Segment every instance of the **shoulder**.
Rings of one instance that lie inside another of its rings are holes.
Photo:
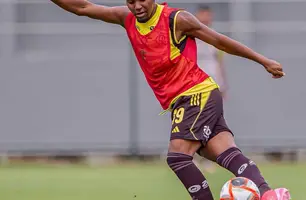
[[[124,26],[125,21],[130,12],[130,11],[127,6],[118,6],[108,7],[104,6],[103,8],[107,8],[108,9],[108,13],[107,11],[106,15],[111,16],[115,16],[117,20],[120,25]],[[102,14],[102,11],[101,12]]]
[[[189,23],[190,22],[194,20],[195,18],[195,16],[189,12],[185,10],[177,10],[179,11],[177,16],[178,22],[182,23],[187,22]]]
[[[135,17],[131,12],[128,12],[125,17],[124,19],[124,23],[123,23],[125,28],[127,28],[132,24],[133,24]]]
[[[161,5],[163,9],[163,13],[164,13],[169,16],[170,16],[170,17],[174,15],[184,9],[173,7],[168,6],[168,4],[166,3],[161,3],[163,4],[158,4]]]
[[[199,29],[201,26],[200,22],[198,21],[194,15],[189,12],[185,10],[181,10],[177,15],[176,26],[178,30],[184,32],[188,32],[195,29]]]

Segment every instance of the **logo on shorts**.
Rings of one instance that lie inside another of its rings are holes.
[[[180,131],[178,127],[179,126],[175,126],[172,130],[172,133],[179,133]]]
[[[239,175],[243,173],[248,166],[248,164],[246,163],[242,165],[241,165],[239,169],[238,168],[238,173]]]
[[[209,127],[210,126],[204,126],[203,131],[203,135],[206,140],[206,142],[209,138],[212,132],[211,131]]]

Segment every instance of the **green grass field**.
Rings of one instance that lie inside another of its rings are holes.
[[[162,164],[135,164],[131,165],[127,165],[103,167],[69,166],[53,166],[25,165],[6,166],[0,167],[0,200],[137,200],[186,200],[190,199],[187,193],[181,184],[167,166]],[[303,200],[303,192],[306,188],[303,184],[306,177],[306,165],[301,164],[297,165],[289,164],[265,164],[260,166],[264,175],[270,184],[274,187],[286,185],[290,189],[293,196],[293,200]],[[206,174],[207,178],[217,200],[221,185],[232,176],[220,167],[215,174]]]

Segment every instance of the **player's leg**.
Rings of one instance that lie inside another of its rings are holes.
[[[199,116],[203,109],[204,100],[209,97],[207,95],[195,95],[191,97],[181,97],[176,103],[173,108],[172,117],[172,130],[168,153],[167,158],[167,162],[169,166],[180,180],[183,184],[190,195],[194,200],[213,200],[213,196],[211,192],[206,179],[202,173],[193,162],[193,156],[198,150],[201,146],[201,138],[198,134],[193,128],[198,120]]]
[[[215,125],[213,130],[205,146],[205,148],[201,148],[200,154],[211,160],[217,162],[221,166],[227,169],[232,172],[236,176],[242,176],[248,178],[254,182],[258,187],[263,197],[265,193],[271,193],[271,189],[265,180],[260,171],[254,162],[247,158],[236,145],[234,139],[233,134],[227,126],[225,120],[223,116],[223,107],[221,94],[217,91],[215,91],[212,98],[215,100],[216,104],[221,111],[221,114]],[[281,190],[284,194],[280,194],[277,189],[276,191],[282,196],[284,196],[284,198],[279,198],[274,200],[287,200],[285,193],[289,191],[285,190]]]
[[[200,148],[201,144],[199,141],[195,141],[180,139],[174,139],[170,141],[169,147],[169,151],[167,157],[167,162],[169,166],[180,180],[183,184],[192,198],[196,200],[213,200],[213,197],[205,177],[202,173],[194,163],[193,161],[193,157],[196,151]]]
[[[232,135],[229,131],[222,131],[209,140],[205,148],[201,148],[201,155],[206,157],[213,161],[215,161],[221,166],[225,168],[231,172],[236,176],[240,176],[245,177],[251,180],[256,184],[260,191],[263,200],[269,200],[267,199],[276,200],[290,200],[290,195],[288,190],[284,188],[280,188],[275,190],[272,190],[265,180],[256,164],[245,156],[236,145],[234,141],[234,137]]]
[[[208,142],[206,147],[200,152],[210,159],[216,162],[221,166],[225,168],[231,172],[236,176],[240,176],[245,177],[253,181],[258,187],[262,195],[263,194],[271,189],[261,174],[258,168],[255,163],[246,157],[235,144],[234,139],[231,133],[227,131],[222,131],[211,138]]]

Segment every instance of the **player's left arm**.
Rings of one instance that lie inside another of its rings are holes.
[[[226,36],[217,32],[203,24],[193,15],[186,11],[182,11],[177,15],[176,26],[176,33],[177,39],[185,35],[197,38],[209,44],[210,44],[223,51],[230,54],[246,58],[254,61],[264,66],[267,71],[272,74],[274,78],[279,78],[284,76],[281,65],[277,62],[269,59],[246,46],[241,43]]]

